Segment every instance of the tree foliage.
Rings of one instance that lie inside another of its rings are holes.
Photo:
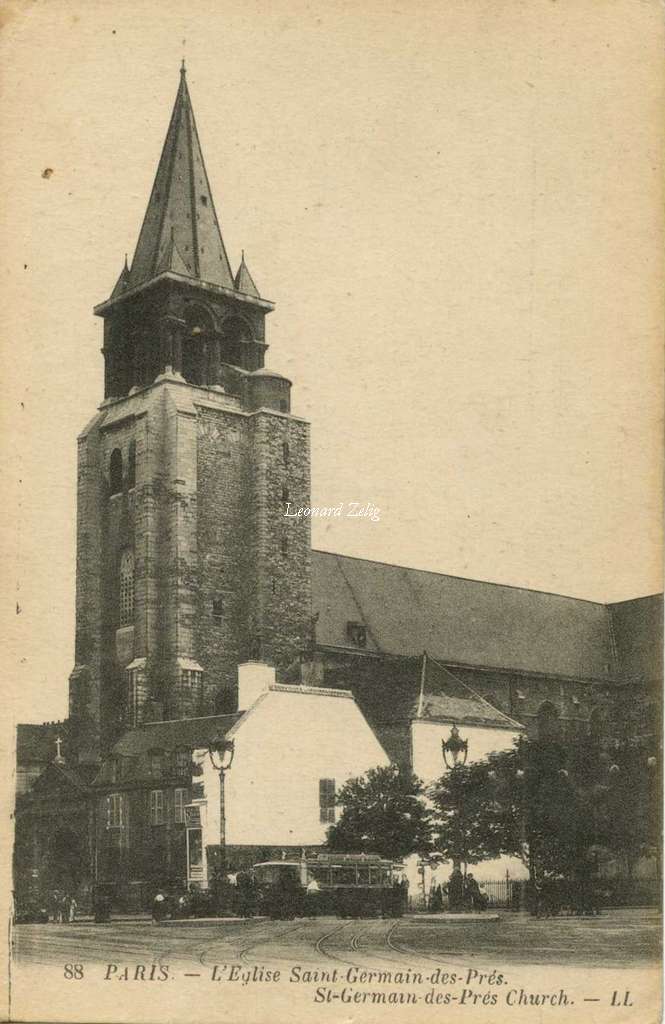
[[[488,768],[486,762],[479,762],[471,765],[455,767],[443,775],[430,789],[429,794],[433,804],[436,821],[434,840],[436,848],[446,859],[458,864],[474,863],[497,856],[502,852],[503,828],[502,808],[496,801],[489,799]]]
[[[414,852],[423,853],[431,848],[431,815],[424,799],[425,792],[423,784],[413,773],[390,766],[371,769],[363,776],[349,780],[341,789],[336,800],[342,808],[340,819],[328,829],[327,842],[331,850],[338,852],[367,852],[378,853],[387,858],[400,859]]]
[[[635,738],[612,741],[604,745],[584,738],[565,744],[553,740],[543,742],[520,739],[511,750],[491,754],[483,761],[447,772],[430,790],[441,824],[436,846],[447,858],[468,863],[503,854],[521,857],[534,879],[558,875],[572,877],[585,871],[604,852],[620,857],[628,874],[641,854],[657,848],[660,834],[659,815],[656,801],[658,789],[648,743]]]

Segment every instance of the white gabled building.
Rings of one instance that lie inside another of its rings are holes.
[[[324,846],[328,827],[336,820],[335,795],[345,782],[377,766],[388,765],[389,759],[349,691],[276,684],[274,669],[261,663],[252,662],[239,666],[238,681],[240,715],[227,728],[194,749],[193,758],[201,773],[193,778],[195,798],[188,810],[189,879],[205,883],[210,875],[210,849],[219,846],[223,834],[227,862],[240,867],[265,857]],[[231,767],[223,773],[223,793],[219,793],[222,774],[215,768],[207,746],[213,738],[234,746]],[[201,841],[192,833],[200,821]]]

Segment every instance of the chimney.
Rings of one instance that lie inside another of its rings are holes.
[[[256,661],[251,661],[238,665],[238,710],[244,711],[251,707],[261,695],[267,691],[275,682],[275,667]]]

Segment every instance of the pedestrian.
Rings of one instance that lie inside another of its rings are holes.
[[[179,918],[185,918],[189,916],[191,905],[191,900],[187,892],[181,894],[177,902],[177,909],[176,913]]]
[[[165,895],[160,890],[156,894],[153,901],[152,912],[152,917],[154,922],[160,922],[165,919],[167,911],[167,903]]]
[[[239,871],[236,876],[236,903],[238,915],[242,917],[249,917],[253,916],[255,907],[255,887],[253,878],[248,871]]]
[[[450,876],[448,883],[448,890],[449,908],[451,912],[458,912],[463,909],[464,897],[464,880],[460,868],[455,866]]]
[[[77,908],[77,902],[74,896],[72,895],[68,897],[67,906],[67,919],[69,923],[73,923],[75,921]]]
[[[443,896],[441,884],[436,884],[432,889],[430,895],[430,908],[432,912],[437,913],[441,912],[443,909]]]
[[[472,873],[468,873],[465,880],[464,893],[465,891],[465,899],[468,909],[479,910],[481,901],[479,885]]]

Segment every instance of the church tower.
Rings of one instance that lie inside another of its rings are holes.
[[[77,727],[81,760],[96,760],[122,729],[155,719],[190,717],[235,710],[237,664],[256,657],[274,663],[279,673],[297,658],[309,640],[311,617],[310,531],[308,521],[285,517],[286,502],[309,505],[309,426],[290,412],[290,380],[265,367],[265,319],[274,304],[261,297],[243,257],[234,277],[223,241],[204,164],[183,65],[176,101],[131,267],[125,265],[109,299],[94,308],[104,322],[105,400],[79,438],[78,473],[76,636],[75,666],[70,678],[70,714]]]

